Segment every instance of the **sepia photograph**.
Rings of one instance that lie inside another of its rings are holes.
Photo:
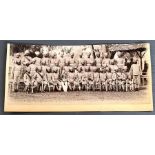
[[[152,86],[151,61],[150,56],[150,45],[147,43],[132,44],[118,44],[80,45],[62,46],[18,44],[7,44],[6,76],[5,85],[5,99],[4,112],[68,112],[91,111],[153,111]]]

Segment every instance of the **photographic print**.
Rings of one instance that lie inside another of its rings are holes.
[[[150,53],[150,45],[147,43],[140,43],[138,44],[111,44],[89,45],[56,46],[46,45],[13,44],[7,44],[6,76],[5,85],[5,99],[4,112],[63,112],[96,111],[153,111],[152,86],[151,64]]]

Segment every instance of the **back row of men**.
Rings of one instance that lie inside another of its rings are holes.
[[[11,78],[13,81],[12,87],[13,91],[18,90],[19,84],[21,79],[23,79],[25,86],[25,91],[28,92],[40,91],[51,90],[56,90],[60,91],[62,90],[66,91],[71,90],[98,90],[96,89],[109,91],[113,90],[114,91],[131,91],[139,89],[140,80],[140,76],[141,72],[139,62],[138,64],[138,59],[134,59],[131,67],[129,72],[125,64],[125,60],[121,55],[118,55],[117,59],[109,59],[108,53],[104,53],[104,58],[101,58],[99,51],[95,52],[95,57],[89,52],[85,58],[82,52],[76,58],[74,52],[72,52],[66,56],[63,52],[59,56],[54,52],[49,55],[48,51],[43,52],[42,54],[38,51],[35,52],[35,56],[31,58],[29,50],[25,50],[24,54],[18,53],[15,54],[13,60],[13,66],[11,72]]]

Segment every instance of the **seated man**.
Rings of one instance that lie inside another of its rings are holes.
[[[33,77],[32,82],[32,93],[33,93],[35,88],[37,88],[37,91],[41,91],[42,93],[43,89],[43,77],[42,68],[43,67],[39,66],[36,68],[36,72]]]
[[[90,66],[85,66],[85,70],[86,71],[82,72],[82,90],[88,90],[88,73],[90,68],[88,67]]]
[[[70,67],[68,75],[68,86],[69,90],[74,90],[75,74],[74,69],[73,67]]]
[[[54,66],[56,67],[53,67],[53,74],[52,78],[54,87],[54,90],[62,91],[61,90],[62,87],[60,79],[59,71],[58,67]]]
[[[99,89],[101,90],[100,75],[99,72],[99,68],[97,67],[95,68],[94,69],[94,90]]]
[[[106,91],[110,90],[111,92],[112,88],[112,76],[111,69],[107,67],[107,86]]]
[[[106,84],[107,86],[106,82],[107,78],[106,69],[104,68],[100,68],[100,78],[101,86],[101,90],[106,90]]]
[[[24,91],[28,93],[30,92],[31,87],[31,83],[32,75],[31,77],[30,67],[27,67],[25,74],[24,72],[24,77],[23,78],[25,86]]]
[[[116,70],[113,70],[112,73],[112,89],[113,91],[117,91],[118,90],[117,85],[117,77]]]

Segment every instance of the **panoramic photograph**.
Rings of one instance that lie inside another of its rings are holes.
[[[140,43],[138,44],[112,44],[90,45],[79,45],[63,46],[16,44],[7,44],[7,51],[6,79],[5,98],[5,104],[4,111],[28,112],[31,111],[37,112],[64,111],[153,111],[152,96],[152,81],[151,70],[150,49],[150,45],[146,43]]]

